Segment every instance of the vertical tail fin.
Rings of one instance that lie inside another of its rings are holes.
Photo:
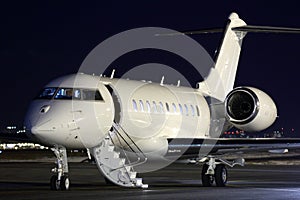
[[[240,54],[243,37],[245,36],[246,32],[242,31],[234,31],[233,28],[246,26],[246,23],[242,20],[239,17],[236,13],[232,13],[229,17],[229,22],[227,25],[221,46],[220,47],[217,58],[215,62],[215,66],[211,70],[209,74],[203,82],[199,83],[199,90],[204,93],[221,101],[225,100],[226,96],[233,88],[234,83]]]

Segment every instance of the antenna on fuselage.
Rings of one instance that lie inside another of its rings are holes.
[[[113,69],[111,74],[110,79],[113,79],[114,77],[115,69]]]
[[[164,77],[163,75],[160,83],[160,85],[163,85],[164,81]]]

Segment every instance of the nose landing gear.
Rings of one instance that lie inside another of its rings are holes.
[[[68,168],[67,155],[66,148],[61,146],[57,146],[51,149],[54,153],[57,159],[56,163],[57,167],[53,168],[51,172],[56,173],[51,177],[50,182],[50,189],[53,190],[69,190],[70,186],[70,181],[68,175]]]

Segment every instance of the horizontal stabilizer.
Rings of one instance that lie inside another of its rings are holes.
[[[225,30],[222,28],[207,28],[209,29],[194,30],[190,30],[178,32],[169,33],[155,34],[155,36],[169,36],[186,35],[195,35],[199,34],[216,33],[221,33]]]
[[[300,29],[298,28],[294,28],[280,27],[262,26],[257,26],[245,25],[247,26],[235,27],[231,29],[234,31],[250,32],[254,32],[271,33],[295,33],[299,34],[300,33]]]
[[[266,33],[294,33],[298,34],[300,33],[300,29],[298,28],[278,27],[266,26],[262,26],[244,25],[246,26],[236,27],[232,28],[233,31],[249,32]],[[195,35],[199,34],[216,33],[222,33],[224,30],[224,28],[211,28],[207,29],[193,30],[186,31],[169,33],[157,34],[154,36],[168,36],[187,35]]]

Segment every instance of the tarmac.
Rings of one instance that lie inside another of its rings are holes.
[[[202,187],[200,176],[201,172],[201,166],[188,164],[173,164],[161,170],[138,175],[143,178],[143,182],[150,185],[148,189],[123,188],[106,184],[103,177],[97,169],[96,165],[88,163],[72,162],[69,164],[71,185],[70,191],[50,191],[49,181],[51,175],[50,169],[55,165],[50,162],[0,162],[0,199],[6,200],[15,199],[28,199],[32,200],[39,199],[70,199],[75,200],[80,199],[123,199],[156,199],[223,199],[270,199],[274,200],[279,199],[300,199],[300,165],[248,165],[241,167],[228,168],[229,181],[227,186],[222,188],[218,187]]]

